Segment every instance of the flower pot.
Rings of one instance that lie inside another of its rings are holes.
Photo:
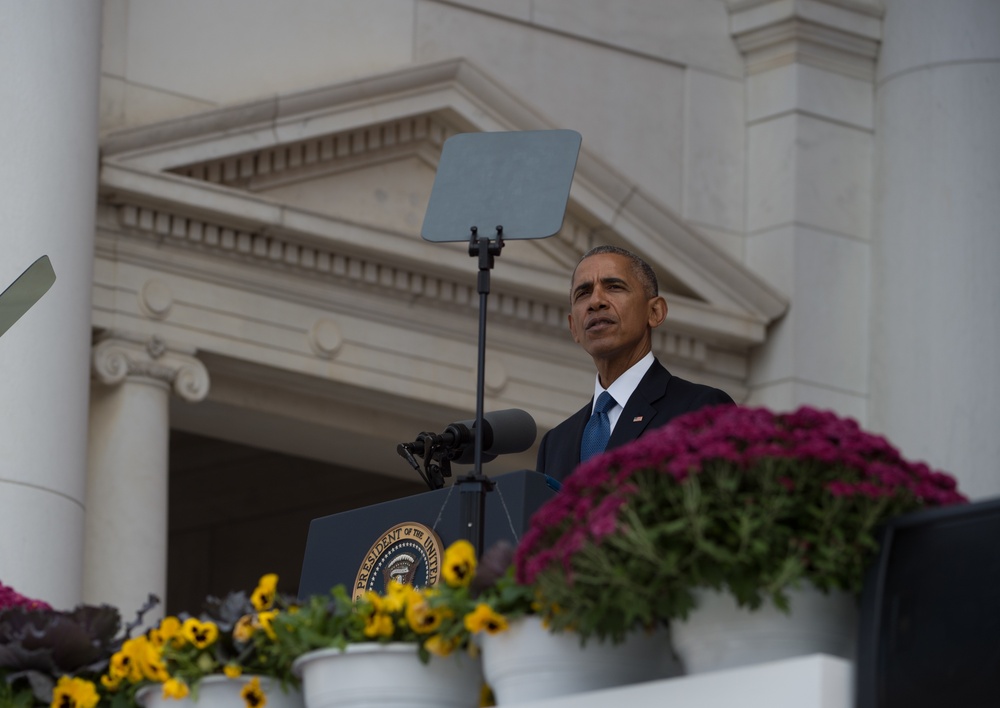
[[[684,621],[679,620],[672,623],[673,643],[687,674],[696,674],[819,653],[853,659],[858,611],[853,597],[846,593],[823,594],[810,585],[802,588],[787,590],[791,612],[786,615],[767,601],[757,610],[738,607],[731,594],[705,589],[696,591],[697,606]]]
[[[473,708],[479,705],[482,676],[479,662],[461,651],[447,657],[432,656],[426,665],[420,661],[415,643],[363,643],[348,646],[345,650],[327,649],[310,652],[299,657],[293,665],[293,671],[302,678],[306,708],[375,708],[380,707]]]
[[[136,696],[137,703],[144,708],[247,708],[247,704],[241,696],[242,689],[254,677],[247,675],[232,679],[222,676],[208,676],[201,680],[189,696],[183,699],[163,698],[161,685],[150,685],[139,690]],[[258,677],[266,698],[266,708],[303,708],[304,704],[301,692],[290,688],[286,691],[282,689],[280,681],[265,677]]]
[[[680,675],[680,669],[671,649],[669,631],[664,629],[651,633],[638,631],[628,636],[625,642],[616,645],[591,639],[581,648],[579,636],[569,632],[554,634],[548,631],[537,617],[530,616],[512,622],[508,630],[494,635],[484,635],[481,639],[484,677],[493,690],[498,706],[548,698]]]

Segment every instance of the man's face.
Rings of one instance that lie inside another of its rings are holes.
[[[629,259],[625,256],[604,253],[591,256],[580,262],[574,275],[571,291],[571,310],[569,316],[569,327],[575,341],[596,360],[602,359],[611,362],[636,363],[650,348],[650,330],[662,322],[666,314],[666,302],[660,297],[648,298],[639,279],[634,273]]]

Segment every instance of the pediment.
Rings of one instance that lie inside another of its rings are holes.
[[[555,127],[477,67],[464,60],[448,60],[111,134],[102,143],[101,201],[118,206],[126,227],[168,231],[181,241],[303,269],[335,273],[339,261],[342,270],[394,269],[394,275],[376,277],[375,285],[421,273],[444,281],[459,282],[475,270],[464,244],[424,243],[419,234],[443,142],[458,132],[548,129]],[[640,253],[655,266],[670,307],[672,330],[700,341],[719,342],[739,350],[763,342],[767,325],[784,312],[788,303],[777,292],[587,150],[583,145],[562,231],[548,240],[508,242],[493,272],[495,310],[549,326],[564,328],[568,272],[590,246],[612,242]]]

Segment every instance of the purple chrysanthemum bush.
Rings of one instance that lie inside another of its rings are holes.
[[[26,610],[46,610],[51,609],[49,604],[41,600],[30,598],[19,593],[15,589],[0,582],[0,611],[12,607],[20,607]]]
[[[619,641],[632,629],[685,617],[695,604],[693,591],[701,587],[729,591],[740,605],[756,609],[766,600],[787,611],[786,589],[807,581],[823,591],[860,592],[866,570],[877,550],[877,527],[888,518],[917,509],[965,502],[951,476],[905,460],[885,438],[863,431],[855,421],[806,407],[785,414],[757,408],[720,406],[689,413],[631,443],[588,460],[569,477],[560,492],[537,512],[516,553],[517,582],[535,586],[543,600],[543,611],[554,630],[573,628],[586,640],[591,635]]]

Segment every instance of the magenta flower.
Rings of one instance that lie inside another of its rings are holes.
[[[0,610],[12,607],[21,607],[27,610],[52,610],[51,606],[47,603],[41,600],[29,598],[19,593],[11,587],[7,586],[0,582]]]
[[[590,459],[569,476],[560,492],[537,512],[514,557],[518,582],[535,584],[545,599],[561,609],[548,618],[557,626],[572,626],[582,633],[618,637],[628,630],[621,619],[648,624],[684,615],[693,603],[692,589],[704,586],[730,589],[740,604],[756,607],[766,598],[778,601],[783,597],[780,582],[809,581],[824,591],[836,588],[857,592],[875,550],[877,525],[893,516],[921,508],[967,502],[951,476],[905,458],[883,437],[866,432],[853,420],[808,407],[782,414],[759,408],[720,406],[689,413],[631,443]],[[602,606],[610,595],[627,598],[636,605],[625,612]]]

